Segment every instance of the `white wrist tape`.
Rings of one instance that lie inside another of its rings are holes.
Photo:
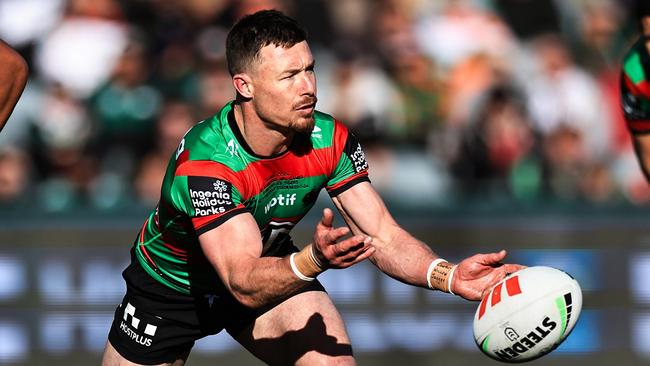
[[[295,259],[294,258],[297,253],[293,252],[290,256],[290,265],[292,270],[297,277],[304,281],[308,281],[309,282],[314,281],[315,277],[308,277],[301,273],[298,269],[295,263]]]
[[[457,265],[454,265],[451,270],[449,274],[448,281],[448,290],[450,294],[455,295],[456,295],[452,290],[452,283],[454,274],[457,267]]]
[[[427,283],[429,288],[433,289],[433,287],[431,283],[431,276],[434,269],[438,264],[442,262],[446,262],[447,261],[441,258],[436,258],[438,259],[433,260],[429,266],[427,272]]]

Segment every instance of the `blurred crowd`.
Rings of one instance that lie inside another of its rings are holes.
[[[85,206],[107,211],[136,203],[151,206],[156,204],[166,164],[185,131],[198,121],[210,116],[235,95],[225,65],[225,37],[234,20],[262,8],[277,8],[298,19],[307,28],[316,63],[319,101],[317,108],[346,123],[362,141],[371,167],[371,180],[385,196],[409,204],[453,204],[507,200],[527,204],[554,202],[643,205],[650,201],[650,192],[638,167],[619,105],[619,62],[639,33],[627,0],[131,0],[0,0],[0,37],[19,51],[31,66],[28,86],[0,138],[0,208],[32,207],[54,213]]]

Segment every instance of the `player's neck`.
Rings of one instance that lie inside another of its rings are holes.
[[[256,155],[269,157],[280,154],[287,150],[293,140],[295,133],[290,130],[274,128],[259,117],[255,112],[251,106],[244,103],[236,103],[233,105],[235,120],[242,136],[247,144]]]

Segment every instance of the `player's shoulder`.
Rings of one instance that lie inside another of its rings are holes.
[[[184,149],[188,151],[187,160],[194,161],[203,161],[204,164],[215,163],[222,165],[226,168],[237,170],[241,162],[239,158],[236,140],[235,136],[228,126],[228,114],[232,108],[230,102],[213,116],[199,122],[188,131],[181,142]]]
[[[650,66],[650,56],[647,49],[646,44],[647,39],[644,37],[640,37],[630,48],[626,53],[623,59],[622,68],[623,73],[632,79],[635,80],[641,79],[646,77]]]
[[[331,115],[320,111],[315,111],[314,116],[315,124],[312,133],[312,141],[317,140],[324,140],[330,142],[342,135],[347,135],[348,129],[346,125]]]

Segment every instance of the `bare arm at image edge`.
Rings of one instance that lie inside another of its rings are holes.
[[[639,160],[640,165],[648,183],[650,183],[650,133],[648,134],[641,134],[633,135],[634,144],[635,150]],[[650,37],[650,16],[645,16],[642,20],[643,35],[646,37]],[[650,55],[650,40],[646,39],[646,49]]]
[[[26,63],[22,57],[5,43],[0,40],[0,132],[6,123],[23,91],[27,81],[28,73],[28,68]]]
[[[650,185],[650,134],[646,134],[644,135],[634,135],[633,137],[635,150],[642,170],[647,181]]]

